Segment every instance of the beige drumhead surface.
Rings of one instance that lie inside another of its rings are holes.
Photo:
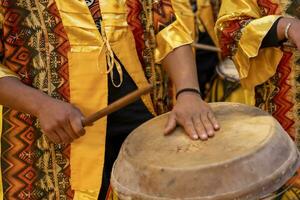
[[[221,130],[212,138],[207,141],[193,141],[186,136],[181,128],[177,128],[173,135],[163,137],[163,130],[167,120],[168,114],[154,118],[133,131],[124,143],[114,167],[112,175],[112,186],[122,199],[250,199],[254,199],[278,189],[287,179],[291,177],[298,167],[298,152],[293,143],[275,119],[266,113],[256,108],[240,104],[228,103],[215,103],[211,105],[221,125]]]

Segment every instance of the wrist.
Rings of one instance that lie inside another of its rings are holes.
[[[37,117],[39,118],[42,112],[48,108],[51,107],[51,106],[53,99],[49,96],[43,93],[39,94],[41,95],[36,96],[35,101],[35,102],[32,106],[31,111],[32,109],[32,114]]]
[[[196,88],[183,88],[179,90],[178,90],[176,94],[176,99],[177,99],[181,96],[190,95],[188,96],[193,95],[195,96],[195,95],[201,98],[202,95],[200,89]]]
[[[278,39],[281,40],[289,39],[291,28],[291,27],[295,21],[295,19],[291,18],[281,18],[278,23],[277,29]]]

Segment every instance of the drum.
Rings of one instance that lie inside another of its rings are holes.
[[[299,153],[294,143],[276,120],[267,113],[257,108],[235,103],[212,103],[211,105],[221,125],[221,130],[212,138],[207,141],[193,141],[185,135],[183,129],[178,127],[171,136],[163,136],[163,130],[168,118],[168,114],[157,117],[145,123],[132,132],[125,141],[121,149],[112,171],[111,184],[114,192],[120,200],[169,200],[173,199],[192,200],[222,200],[245,199],[258,199],[280,188],[289,178],[293,176],[299,166]]]
[[[228,59],[223,60],[220,64],[216,66],[216,71],[219,76],[225,80],[232,82],[238,82],[240,81],[239,76],[239,74],[237,70],[233,61],[227,58]]]

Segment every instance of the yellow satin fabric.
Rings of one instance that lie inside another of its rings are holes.
[[[216,23],[215,30],[217,33],[221,32],[228,21],[232,20],[241,19],[244,17],[250,17],[254,19],[242,30],[242,35],[238,44],[237,51],[232,57],[238,70],[240,77],[242,86],[252,92],[249,98],[254,98],[254,87],[266,81],[275,74],[278,65],[282,57],[282,51],[278,48],[270,48],[260,49],[262,41],[274,23],[280,16],[280,9],[278,9],[278,15],[261,16],[259,7],[256,0],[238,0],[240,1],[223,0],[222,6],[219,14],[219,18]],[[248,99],[247,102],[254,102],[254,99]]]
[[[0,78],[7,76],[16,76],[12,71],[5,67],[1,64],[0,65]],[[3,192],[2,177],[1,162],[0,164],[0,200],[3,200]],[[2,135],[2,110],[3,108],[0,104],[0,139]],[[1,7],[0,10],[0,25],[2,29],[3,19],[3,11]],[[0,156],[1,154],[1,139],[0,141]]]
[[[107,72],[105,54],[106,48],[86,5],[84,0],[70,1],[60,0],[56,0],[71,46],[71,52],[69,52],[69,66],[71,97],[71,102],[77,106],[87,115],[106,106],[108,93],[107,82]],[[104,118],[87,129],[86,135],[72,144],[71,149],[71,183],[72,187],[75,191],[75,199],[81,200],[96,199],[100,188],[103,162],[104,162],[106,123],[106,118]],[[130,30],[126,21],[127,10],[124,1],[120,1],[102,0],[100,4],[104,27],[110,46],[138,87],[141,88],[148,84],[137,55],[134,38]],[[188,32],[179,21],[176,21],[157,34],[157,48],[155,51],[155,57],[157,61],[161,61],[168,53],[178,47],[192,42]],[[155,114],[151,100],[149,95],[144,95],[142,99],[149,111]]]
[[[194,16],[188,1],[182,0],[172,0],[172,6],[175,12],[177,20],[165,28],[156,35],[156,48],[154,54],[156,63],[160,63],[170,52],[179,47],[183,45],[191,44],[193,42],[194,34]]]
[[[224,101],[229,102],[236,102],[251,105],[255,105],[254,96],[251,95],[254,95],[251,91],[241,87],[239,87],[229,95]],[[221,77],[217,77],[213,82],[212,86],[211,87],[210,94],[207,100],[211,102],[221,102],[224,95],[224,81]]]
[[[195,38],[195,29],[196,31],[195,22],[195,17],[190,3],[189,0],[172,0],[172,5],[176,15],[178,22],[179,20],[181,24],[185,26],[188,31],[188,32],[190,35],[190,37]]]
[[[218,45],[218,41],[215,33],[214,30],[215,21],[213,11],[212,4],[211,6],[210,0],[197,0],[197,4],[198,8],[197,14],[198,26],[199,30],[203,31],[207,31],[209,35],[213,41],[216,46],[220,46]],[[204,28],[206,30],[201,30]]]
[[[98,30],[87,6],[85,0],[56,0],[57,7],[70,43],[72,49],[68,53],[69,68],[70,98],[71,103],[77,106],[86,116],[98,110],[107,106],[108,89],[107,82],[107,66],[105,54],[106,50],[103,39]],[[97,199],[102,179],[102,171],[104,160],[106,127],[107,119],[103,118],[90,127],[86,127],[86,135],[78,140],[71,144],[71,156],[70,160],[71,170],[71,186],[75,191],[75,195],[74,199],[81,200],[93,200]],[[110,46],[133,80],[139,88],[145,87],[148,83],[136,52],[135,41],[126,21],[127,15],[127,10],[125,5],[125,1],[107,0],[101,0],[100,4],[103,20],[103,24]],[[155,50],[155,60],[159,62],[172,51],[176,48],[186,44],[192,43],[192,38],[188,29],[184,26],[180,20],[177,20],[157,34],[157,47]],[[141,98],[149,111],[155,115],[150,95],[145,95]],[[16,76],[6,66],[0,65],[0,77],[9,76]]]

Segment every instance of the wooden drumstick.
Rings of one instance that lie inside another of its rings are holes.
[[[149,86],[139,89],[125,96],[109,105],[103,109],[89,116],[82,120],[82,125],[85,126],[89,125],[103,117],[110,114],[115,111],[116,111],[137,100],[143,95],[144,95],[150,92],[153,88],[152,84],[151,86],[150,84]]]
[[[217,47],[209,45],[201,44],[197,43],[193,43],[192,46],[197,49],[208,50],[208,51],[221,52],[221,49]]]

